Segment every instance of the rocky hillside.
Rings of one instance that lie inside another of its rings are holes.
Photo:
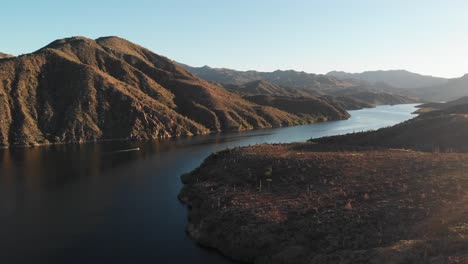
[[[265,95],[257,95],[255,96],[246,96],[245,99],[249,101],[260,105],[269,106],[306,118],[311,118],[312,120],[323,121],[339,120],[346,119],[350,117],[349,113],[342,108],[333,104],[332,102],[312,97],[293,97],[287,96]]]
[[[320,99],[328,102],[334,105],[334,106],[338,106],[344,109],[349,110],[356,110],[366,108],[372,108],[376,105],[366,102],[347,96],[337,96],[323,95],[325,96],[320,96]]]
[[[266,81],[261,80],[247,83],[243,85],[223,85],[227,90],[244,96],[246,100],[265,98],[264,102],[268,101],[272,98],[283,98],[290,97],[290,101],[299,100],[304,103],[307,97],[310,102],[325,101],[333,106],[349,110],[355,110],[365,108],[371,108],[380,105],[411,104],[420,102],[420,100],[411,96],[407,96],[392,92],[392,88],[384,85],[380,87],[386,87],[388,91],[368,86],[361,86],[341,88],[334,87],[318,91],[311,89],[294,88],[276,85]]]
[[[82,37],[74,37],[55,41],[33,53],[6,60],[0,61],[0,146],[23,145],[125,139],[148,139],[207,133],[211,131],[234,130],[293,125],[307,122],[303,118],[271,107],[262,106],[249,102],[219,86],[207,82],[196,77],[172,61],[138,45],[117,37],[107,37],[94,40]]]
[[[295,89],[293,88],[280,86],[264,80],[257,80],[255,81],[249,82],[242,85],[228,84],[223,84],[223,87],[232,92],[237,93],[241,95],[269,95],[292,96],[314,96],[319,95],[311,90]]]
[[[381,105],[411,104],[418,103],[421,101],[419,99],[407,96],[379,91],[372,91],[366,90],[368,91],[361,91],[350,93],[349,92],[343,93],[333,93],[335,96],[351,98],[374,106]]]

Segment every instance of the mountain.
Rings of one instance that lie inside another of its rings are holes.
[[[336,120],[349,117],[348,113],[342,110],[355,110],[365,108],[370,108],[375,107],[375,104],[368,103],[354,98],[351,96],[334,96],[324,95],[309,89],[299,89],[281,86],[262,80],[258,80],[241,85],[225,84],[224,87],[230,91],[242,95],[244,99],[258,104],[271,106],[296,114],[304,115],[322,120]]]
[[[421,101],[418,99],[413,97],[392,93],[382,91],[368,90],[355,90],[351,88],[347,91],[341,91],[330,93],[335,96],[343,98],[344,97],[352,98],[352,99],[369,104],[373,106],[382,105],[410,104],[418,103]]]
[[[221,85],[230,91],[244,96],[261,95],[287,96],[296,97],[317,97],[323,94],[313,89],[309,89],[295,88],[277,85],[267,81],[263,80],[257,80],[242,85],[226,84]]]
[[[465,139],[468,134],[468,103],[457,104],[452,102],[447,104],[439,110],[436,110],[421,114],[417,117],[392,127],[380,129],[376,131],[350,134],[342,136],[327,137],[313,140],[314,142],[348,146],[364,146],[390,148],[405,148],[425,151],[462,152],[468,152],[468,141]]]
[[[332,102],[313,97],[296,97],[273,95],[255,95],[253,96],[247,96],[243,98],[258,105],[270,106],[309,119],[311,118],[318,121],[325,121],[340,120],[349,118],[351,116],[344,109],[339,106],[333,104]]]
[[[376,105],[366,102],[347,96],[335,96],[325,95],[320,97],[320,99],[325,100],[335,106],[338,106],[344,109],[349,110],[356,110],[366,108],[372,108]]]
[[[269,82],[275,85],[285,86],[293,88],[318,88],[316,89],[331,87],[346,87],[354,84],[345,81],[342,81],[332,76],[320,75],[290,70],[284,71],[279,70],[272,72],[244,71],[240,71],[223,68],[212,68],[208,66],[200,67],[193,67],[186,65],[180,64],[190,72],[199,77],[210,82],[226,84],[243,85],[252,82],[261,80]]]
[[[421,97],[428,101],[449,101],[454,100],[461,97],[468,96],[468,74],[467,74],[459,78],[450,79],[446,83],[422,89],[416,89],[412,90],[413,94],[417,96]]]
[[[399,88],[405,88],[409,89],[414,88],[421,88],[445,84],[448,79],[418,74],[410,72],[405,70],[390,70],[388,71],[367,71],[360,73],[350,73],[339,71],[333,71],[326,74],[328,76],[329,76],[345,80],[350,79],[365,81],[371,83],[384,82],[394,87]]]
[[[289,95],[287,96],[302,95],[300,94],[296,94],[297,89],[293,89],[276,85],[270,82],[263,80],[252,81],[241,85],[231,84],[222,84],[226,89],[232,92],[238,93],[242,95]],[[306,93],[306,95],[311,95],[310,93]]]
[[[8,54],[7,54],[0,52],[0,59],[11,58],[15,56]]]
[[[199,77],[208,81],[221,84],[230,91],[244,95],[265,95],[303,97],[321,97],[329,95],[339,97],[343,100],[348,101],[345,105],[349,106],[348,110],[362,108],[366,105],[371,107],[383,104],[393,104],[414,103],[421,101],[410,92],[393,87],[383,82],[369,83],[365,81],[352,79],[348,80],[343,80],[330,76],[311,74],[302,72],[292,71],[259,72],[255,71],[237,71],[223,68],[219,69],[213,68],[206,66],[200,68],[183,65],[186,69]]]
[[[83,37],[73,37],[55,41],[33,53],[6,60],[0,60],[0,146],[23,145],[127,139],[148,139],[208,133],[212,131],[235,130],[293,125],[308,122],[303,118],[272,107],[258,105],[245,100],[238,95],[227,91],[223,87],[209,83],[192,75],[176,63],[145,48],[118,37],[105,37],[94,40]]]

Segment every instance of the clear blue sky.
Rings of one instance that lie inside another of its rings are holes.
[[[1,4],[0,51],[16,55],[31,52],[58,38],[80,35],[95,38],[102,36],[117,35],[142,45],[157,53],[178,61],[196,66],[209,65],[215,67],[226,67],[242,70],[253,69],[265,71],[292,69],[324,74],[331,70],[341,70],[353,72],[381,69],[406,69],[420,73],[446,77],[458,77],[468,72],[468,0],[330,0],[317,1],[309,0],[183,0],[152,1],[138,0],[129,1],[85,0],[78,1],[38,0],[3,0]]]

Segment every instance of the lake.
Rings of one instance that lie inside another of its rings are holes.
[[[14,149],[0,150],[0,263],[217,263],[231,263],[214,251],[202,249],[186,236],[187,210],[178,200],[177,196],[182,186],[179,176],[196,168],[211,153],[230,147],[251,145],[259,143],[271,143],[303,141],[313,138],[381,128],[402,122],[413,117],[414,105],[398,105],[351,111],[351,118],[347,120],[292,127],[259,130],[147,142],[115,142],[49,146],[29,149]],[[119,152],[139,147],[139,151]]]

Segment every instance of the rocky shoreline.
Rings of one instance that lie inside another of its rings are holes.
[[[191,237],[203,246],[214,248],[234,260],[251,263],[468,263],[468,257],[468,179],[468,154],[419,152],[415,151],[344,147],[336,145],[308,143],[261,145],[228,150],[210,155],[199,168],[181,178],[185,185],[178,198],[190,208],[187,231]]]

